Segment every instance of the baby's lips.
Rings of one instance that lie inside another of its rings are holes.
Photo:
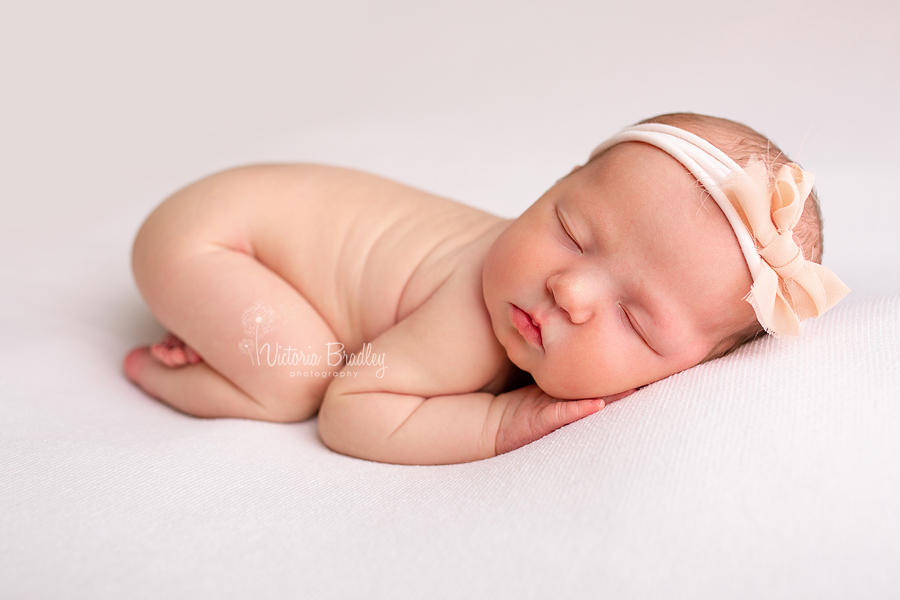
[[[514,304],[511,304],[510,313],[510,318],[513,325],[521,335],[533,345],[543,349],[543,343],[540,325],[534,320],[530,314]]]

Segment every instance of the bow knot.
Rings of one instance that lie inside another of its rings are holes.
[[[760,257],[784,279],[793,279],[796,274],[805,262],[802,252],[794,240],[792,230],[778,232],[768,243],[759,246]]]
[[[755,241],[762,262],[746,300],[753,306],[759,321],[770,334],[799,335],[799,321],[812,317],[818,317],[845,296],[850,291],[832,272],[818,264],[805,259],[801,249],[794,239],[792,231],[799,220],[813,184],[813,176],[792,163],[784,165],[778,171],[770,187],[767,166],[755,156],[743,170],[734,172],[723,182],[721,189],[732,204]]]

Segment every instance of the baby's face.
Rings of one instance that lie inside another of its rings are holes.
[[[546,394],[565,399],[599,397],[637,388],[700,363],[725,336],[742,328],[755,317],[751,306],[742,300],[752,282],[733,231],[719,208],[682,165],[658,148],[639,143],[619,144],[556,184],[500,235],[489,252],[484,266],[484,296],[495,333],[513,363],[531,374]]]

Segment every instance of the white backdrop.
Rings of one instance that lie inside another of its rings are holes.
[[[895,30],[900,7],[882,0],[811,2],[598,2],[264,2],[192,1],[143,3],[38,1],[3,7],[0,17],[2,224],[2,250],[16,253],[75,235],[70,223],[89,213],[88,227],[102,227],[109,219],[128,226],[104,231],[103,261],[126,281],[127,245],[143,218],[165,195],[202,175],[231,165],[264,161],[316,161],[362,168],[513,217],[605,137],[622,126],[658,113],[686,110],[742,120],[768,135],[817,176],[826,218],[826,262],[858,292],[895,289],[900,279],[896,226],[900,221],[892,177],[900,163],[900,42]],[[19,274],[31,284],[48,261],[57,265],[66,258],[27,252]]]
[[[101,455],[103,467],[128,476],[127,445],[146,409],[178,435],[206,444],[193,421],[151,403],[121,378],[120,360],[131,346],[152,341],[161,331],[135,291],[129,268],[130,243],[144,218],[168,193],[210,172],[247,162],[310,161],[357,167],[508,216],[515,216],[608,135],[625,125],[662,112],[695,111],[743,121],[771,137],[816,176],[825,215],[825,262],[863,299],[900,290],[900,206],[894,180],[900,163],[900,5],[882,0],[800,2],[796,0],[651,2],[501,1],[420,2],[344,0],[330,2],[165,0],[145,2],[35,0],[0,7],[0,491],[0,587],[33,597],[99,597],[123,592],[105,585],[102,570],[58,580],[42,573],[65,567],[33,557],[77,555],[84,570],[97,548],[78,542],[85,514],[128,505],[125,497],[94,503],[106,484],[67,482],[66,456],[82,467]],[[56,515],[62,535],[41,528],[29,502],[52,496],[81,508]],[[333,459],[319,452],[312,423],[298,426],[314,466],[328,482]],[[157,565],[124,577],[142,585],[167,571]],[[297,591],[274,570],[271,592],[289,597]],[[66,451],[75,439],[91,448],[85,455]],[[222,590],[195,582],[194,590],[222,596]],[[279,452],[291,452],[294,437],[275,442]],[[505,533],[493,531],[486,537],[500,548]],[[239,439],[260,424],[236,425]],[[167,527],[142,514],[144,528]],[[254,438],[246,447],[276,452]],[[178,452],[182,438],[162,453]]]

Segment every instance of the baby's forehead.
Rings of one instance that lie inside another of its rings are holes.
[[[683,164],[666,152],[652,145],[641,142],[630,141],[617,144],[591,159],[585,166],[596,177],[602,176],[611,177],[619,176],[628,179],[636,179],[642,181],[681,187],[695,187],[702,190],[701,185]]]
[[[627,211],[631,221],[658,222],[662,229],[676,228],[701,220],[709,221],[713,227],[733,233],[724,214],[703,186],[685,166],[667,153],[653,146],[638,142],[629,142],[615,145],[589,162],[574,175],[584,174],[574,182],[587,207],[593,205],[599,210],[614,210]]]

